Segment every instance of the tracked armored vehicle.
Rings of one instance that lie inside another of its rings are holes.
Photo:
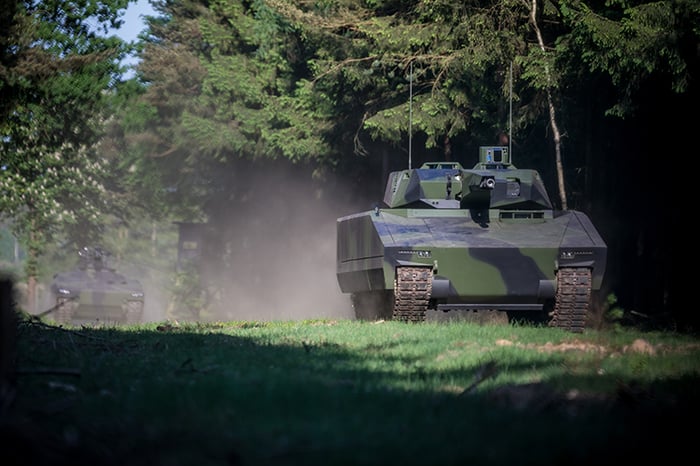
[[[79,263],[77,268],[55,275],[51,285],[51,292],[56,303],[51,314],[58,323],[93,323],[134,324],[142,321],[144,304],[144,291],[141,283],[137,280],[128,278],[111,267],[109,262],[110,254],[100,247],[85,247],[79,250]]]
[[[450,316],[466,316],[480,312],[498,312],[510,315],[541,315],[552,326],[579,333],[584,329],[593,291],[600,289],[605,270],[607,247],[588,217],[580,211],[555,211],[538,172],[530,169],[518,169],[512,164],[507,146],[480,147],[479,162],[471,169],[464,169],[459,163],[449,162],[424,163],[420,168],[391,172],[387,183],[383,207],[337,219],[337,279],[342,293],[350,293],[357,319],[388,319],[418,322]]]

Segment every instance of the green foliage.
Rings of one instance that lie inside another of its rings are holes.
[[[26,268],[28,277],[38,274],[38,258],[52,239],[60,233],[77,243],[90,241],[99,234],[102,215],[108,210],[104,182],[105,176],[104,159],[100,158],[96,145],[100,137],[110,87],[119,71],[118,62],[129,49],[118,39],[97,36],[93,26],[118,25],[118,12],[127,5],[125,0],[106,2],[88,1],[78,3],[56,0],[45,2],[21,2],[16,5],[15,15],[7,23],[7,34],[1,58],[0,90],[3,96],[0,130],[0,215],[12,221],[13,230],[29,252]]]
[[[550,89],[555,89],[558,85],[558,79],[552,75],[551,71],[555,68],[555,57],[550,53],[546,53],[537,47],[533,46],[528,49],[528,55],[516,58],[515,64],[522,66],[522,71],[521,78],[525,80],[535,89],[539,91]]]
[[[238,196],[239,185],[230,182],[241,162],[282,157],[302,163],[312,159],[321,162],[329,156],[330,148],[323,135],[332,128],[329,98],[321,94],[317,94],[309,80],[297,74],[297,68],[306,66],[299,55],[300,41],[287,21],[262,1],[247,3],[222,1],[209,3],[206,8],[197,2],[158,5],[160,12],[172,19],[162,24],[152,21],[152,35],[156,40],[145,45],[138,71],[140,78],[148,83],[143,93],[126,112],[123,123],[128,142],[125,149],[131,162],[133,186],[141,185],[167,192],[161,195],[153,190],[139,188],[150,210],[157,212],[167,211],[189,219],[205,218],[214,213],[207,207]]]
[[[410,2],[406,4],[346,2],[332,11],[337,20],[325,10],[319,11],[300,3],[293,11],[277,2],[272,3],[302,30],[314,55],[309,59],[318,90],[336,102],[335,113],[349,116],[348,130],[359,134],[360,138],[355,137],[357,151],[362,152],[361,134],[365,132],[374,140],[396,144],[405,142],[411,124],[413,132],[425,134],[425,149],[442,147],[445,140],[469,133],[505,127],[504,71],[518,46],[516,32],[526,18],[519,2],[494,2],[487,10],[478,5],[455,2]],[[413,119],[409,123],[409,84],[413,80],[415,101]],[[493,74],[502,79],[498,85],[480,86],[475,82]]]
[[[606,320],[610,322],[619,328],[619,325],[622,321],[625,316],[624,309],[617,306],[617,297],[613,292],[607,296],[606,300],[606,304],[607,310],[605,314]]]
[[[561,12],[562,18],[571,30],[565,40],[559,39],[560,53],[574,55],[586,65],[591,73],[599,72],[609,76],[612,84],[620,90],[621,97],[618,103],[607,111],[611,115],[625,116],[634,110],[633,95],[653,76],[668,76],[673,91],[683,93],[689,86],[689,66],[694,59],[692,53],[688,54],[689,45],[697,42],[700,35],[700,5],[694,0],[651,2],[609,2],[602,6],[580,1],[562,2]]]

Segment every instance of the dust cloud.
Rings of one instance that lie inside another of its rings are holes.
[[[173,292],[174,271],[165,273],[147,266],[123,260],[116,266],[119,272],[142,283],[145,293],[144,322],[183,321],[257,321],[355,318],[349,295],[341,293],[336,276],[336,219],[345,215],[371,209],[370,202],[358,199],[353,193],[366,191],[362,186],[343,186],[344,180],[333,179],[322,182],[312,179],[309,169],[285,164],[262,168],[252,163],[225,177],[229,178],[227,190],[216,203],[207,206],[209,217],[201,237],[202,248],[199,263],[203,305],[193,306]],[[50,309],[55,302],[46,284],[39,289],[39,309]],[[167,253],[169,262],[175,262],[177,251],[174,245],[173,250]]]
[[[358,205],[346,196],[348,191],[335,182],[318,183],[312,180],[309,173],[287,167],[279,170],[257,170],[238,174],[234,181],[238,184],[230,195],[231,199],[212,209],[205,236],[205,246],[200,265],[201,277],[207,288],[208,310],[197,318],[220,320],[292,320],[315,319],[354,319],[350,297],[340,291],[336,277],[336,219],[351,212],[367,210],[367,206]]]

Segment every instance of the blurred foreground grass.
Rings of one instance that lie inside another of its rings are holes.
[[[694,451],[695,422],[699,404],[700,342],[688,335],[622,330],[573,334],[550,328],[466,323],[422,323],[339,321],[233,322],[202,324],[153,323],[130,327],[58,327],[49,322],[28,319],[18,322],[13,393],[4,395],[0,439],[4,464],[99,465],[278,465],[623,464],[633,461],[674,463]]]

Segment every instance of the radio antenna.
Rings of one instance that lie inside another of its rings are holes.
[[[408,154],[408,169],[411,170],[412,148],[412,109],[413,87],[413,63],[411,60],[410,64],[409,87],[410,92],[409,103],[409,131]]]
[[[509,146],[508,148],[508,152],[510,159],[508,160],[512,161],[512,103],[513,97],[512,99],[513,79],[513,63],[511,60],[510,65],[509,90],[510,94],[509,99],[509,113],[508,136],[508,142]]]

